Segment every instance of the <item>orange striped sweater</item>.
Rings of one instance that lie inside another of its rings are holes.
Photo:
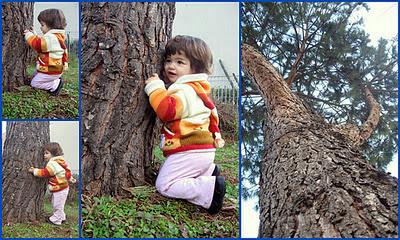
[[[65,44],[65,31],[60,29],[51,29],[42,37],[35,34],[36,33],[28,32],[24,35],[28,45],[38,52],[37,63],[36,69],[39,72],[51,75],[62,74],[63,70],[68,67],[68,57],[67,48]]]
[[[162,148],[164,156],[183,151],[199,149],[209,149],[217,147],[222,147],[224,143],[218,126],[219,120],[217,111],[210,97],[210,92],[211,88],[207,78],[207,74],[192,74],[181,77],[166,90],[163,80],[156,80],[148,83],[145,88],[145,91],[149,97],[150,103],[159,118],[165,123],[162,131],[166,140],[162,143]]]
[[[50,192],[55,192],[60,191],[69,187],[68,181],[72,179],[71,171],[64,159],[63,156],[57,156],[52,158],[48,161],[48,162],[45,168],[42,169],[34,168],[34,173],[33,171],[34,176],[41,177],[49,178],[49,188]]]

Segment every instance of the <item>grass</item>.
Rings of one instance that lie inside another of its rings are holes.
[[[64,86],[59,96],[52,96],[46,91],[32,88],[29,86],[21,86],[14,92],[3,92],[2,96],[3,100],[2,106],[3,111],[2,116],[7,119],[17,119],[40,118],[52,118],[74,119],[78,118],[79,111],[78,109],[79,89],[78,74],[79,72],[78,61],[76,57],[69,60],[69,69],[64,73],[62,77],[65,81]],[[28,68],[28,75],[32,77],[35,68],[33,65]]]
[[[227,144],[224,148],[217,151],[215,162],[220,165],[222,169],[222,174],[227,178],[227,192],[222,211],[215,215],[209,215],[205,210],[186,201],[166,198],[157,193],[153,186],[147,186],[135,187],[130,189],[132,196],[130,199],[118,199],[110,197],[92,198],[84,196],[82,213],[83,225],[82,227],[83,237],[90,238],[120,238],[124,237],[137,238],[173,238],[177,237],[182,238],[215,238],[230,237],[235,238],[239,237],[238,200],[238,144]],[[156,150],[156,161],[162,162],[164,158],[161,155],[161,151]]]
[[[57,226],[50,224],[46,222],[44,217],[40,221],[32,223],[18,223],[10,226],[2,225],[2,238],[78,238],[78,202],[76,201],[72,203],[67,203],[65,206],[65,212],[67,216],[67,222],[61,226]],[[50,201],[50,197],[46,195],[44,206],[45,216],[50,216],[52,213],[52,207]]]

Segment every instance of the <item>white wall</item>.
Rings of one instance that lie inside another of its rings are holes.
[[[65,159],[69,165],[73,173],[79,173],[79,122],[75,121],[50,121],[50,141],[54,142],[58,142],[63,150]]]
[[[65,30],[70,33],[71,38],[76,39],[80,38],[79,37],[79,2],[35,2],[34,7],[34,27],[35,31],[39,34],[43,34],[42,33],[40,29],[40,24],[37,19],[37,17],[41,11],[51,8],[61,9],[63,12],[66,18],[67,24],[67,26]]]
[[[189,35],[203,39],[210,47],[212,51],[214,60],[214,71],[213,76],[224,76],[224,74],[219,63],[220,58],[223,62],[230,76],[233,72],[238,77],[239,69],[239,4],[226,2],[222,3],[214,2],[176,2],[176,14],[173,25],[172,35]]]

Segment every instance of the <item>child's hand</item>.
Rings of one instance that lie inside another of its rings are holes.
[[[34,167],[30,167],[28,171],[31,173],[34,173]]]
[[[214,142],[214,146],[217,148],[222,148],[224,146],[225,142],[222,138],[221,134],[218,132],[214,133],[215,135]]]
[[[24,30],[24,34],[28,33],[29,32],[34,32],[33,27],[31,27],[29,28]]]
[[[25,35],[30,32],[30,33],[34,33],[32,34],[37,35],[32,26],[31,28],[27,29],[24,30],[23,34]]]
[[[223,148],[225,143],[225,141],[221,138],[219,139],[215,139],[214,144],[215,147],[218,148]]]
[[[69,181],[74,184],[78,181],[73,177],[71,175],[71,177]]]
[[[155,74],[151,74],[153,75],[145,81],[145,84],[147,84],[151,82],[156,80],[160,80],[158,76],[158,74],[154,73]]]

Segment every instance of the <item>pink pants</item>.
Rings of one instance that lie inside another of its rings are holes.
[[[64,206],[68,196],[69,188],[67,188],[65,189],[57,192],[53,192],[52,195],[52,199],[53,215],[49,218],[51,222],[52,222],[55,224],[60,225],[64,219],[65,221],[66,219],[66,217],[64,211]]]
[[[35,71],[34,76],[31,81],[31,86],[35,88],[46,90],[55,91],[57,88],[60,82],[60,78],[62,74],[52,75],[42,73],[38,72]]]
[[[173,198],[185,199],[190,202],[208,209],[212,201],[216,177],[211,175],[215,167],[214,161],[215,153],[215,149],[207,149],[203,150],[193,150],[177,153],[169,156],[160,169],[156,182],[156,187],[159,193],[165,196]]]

